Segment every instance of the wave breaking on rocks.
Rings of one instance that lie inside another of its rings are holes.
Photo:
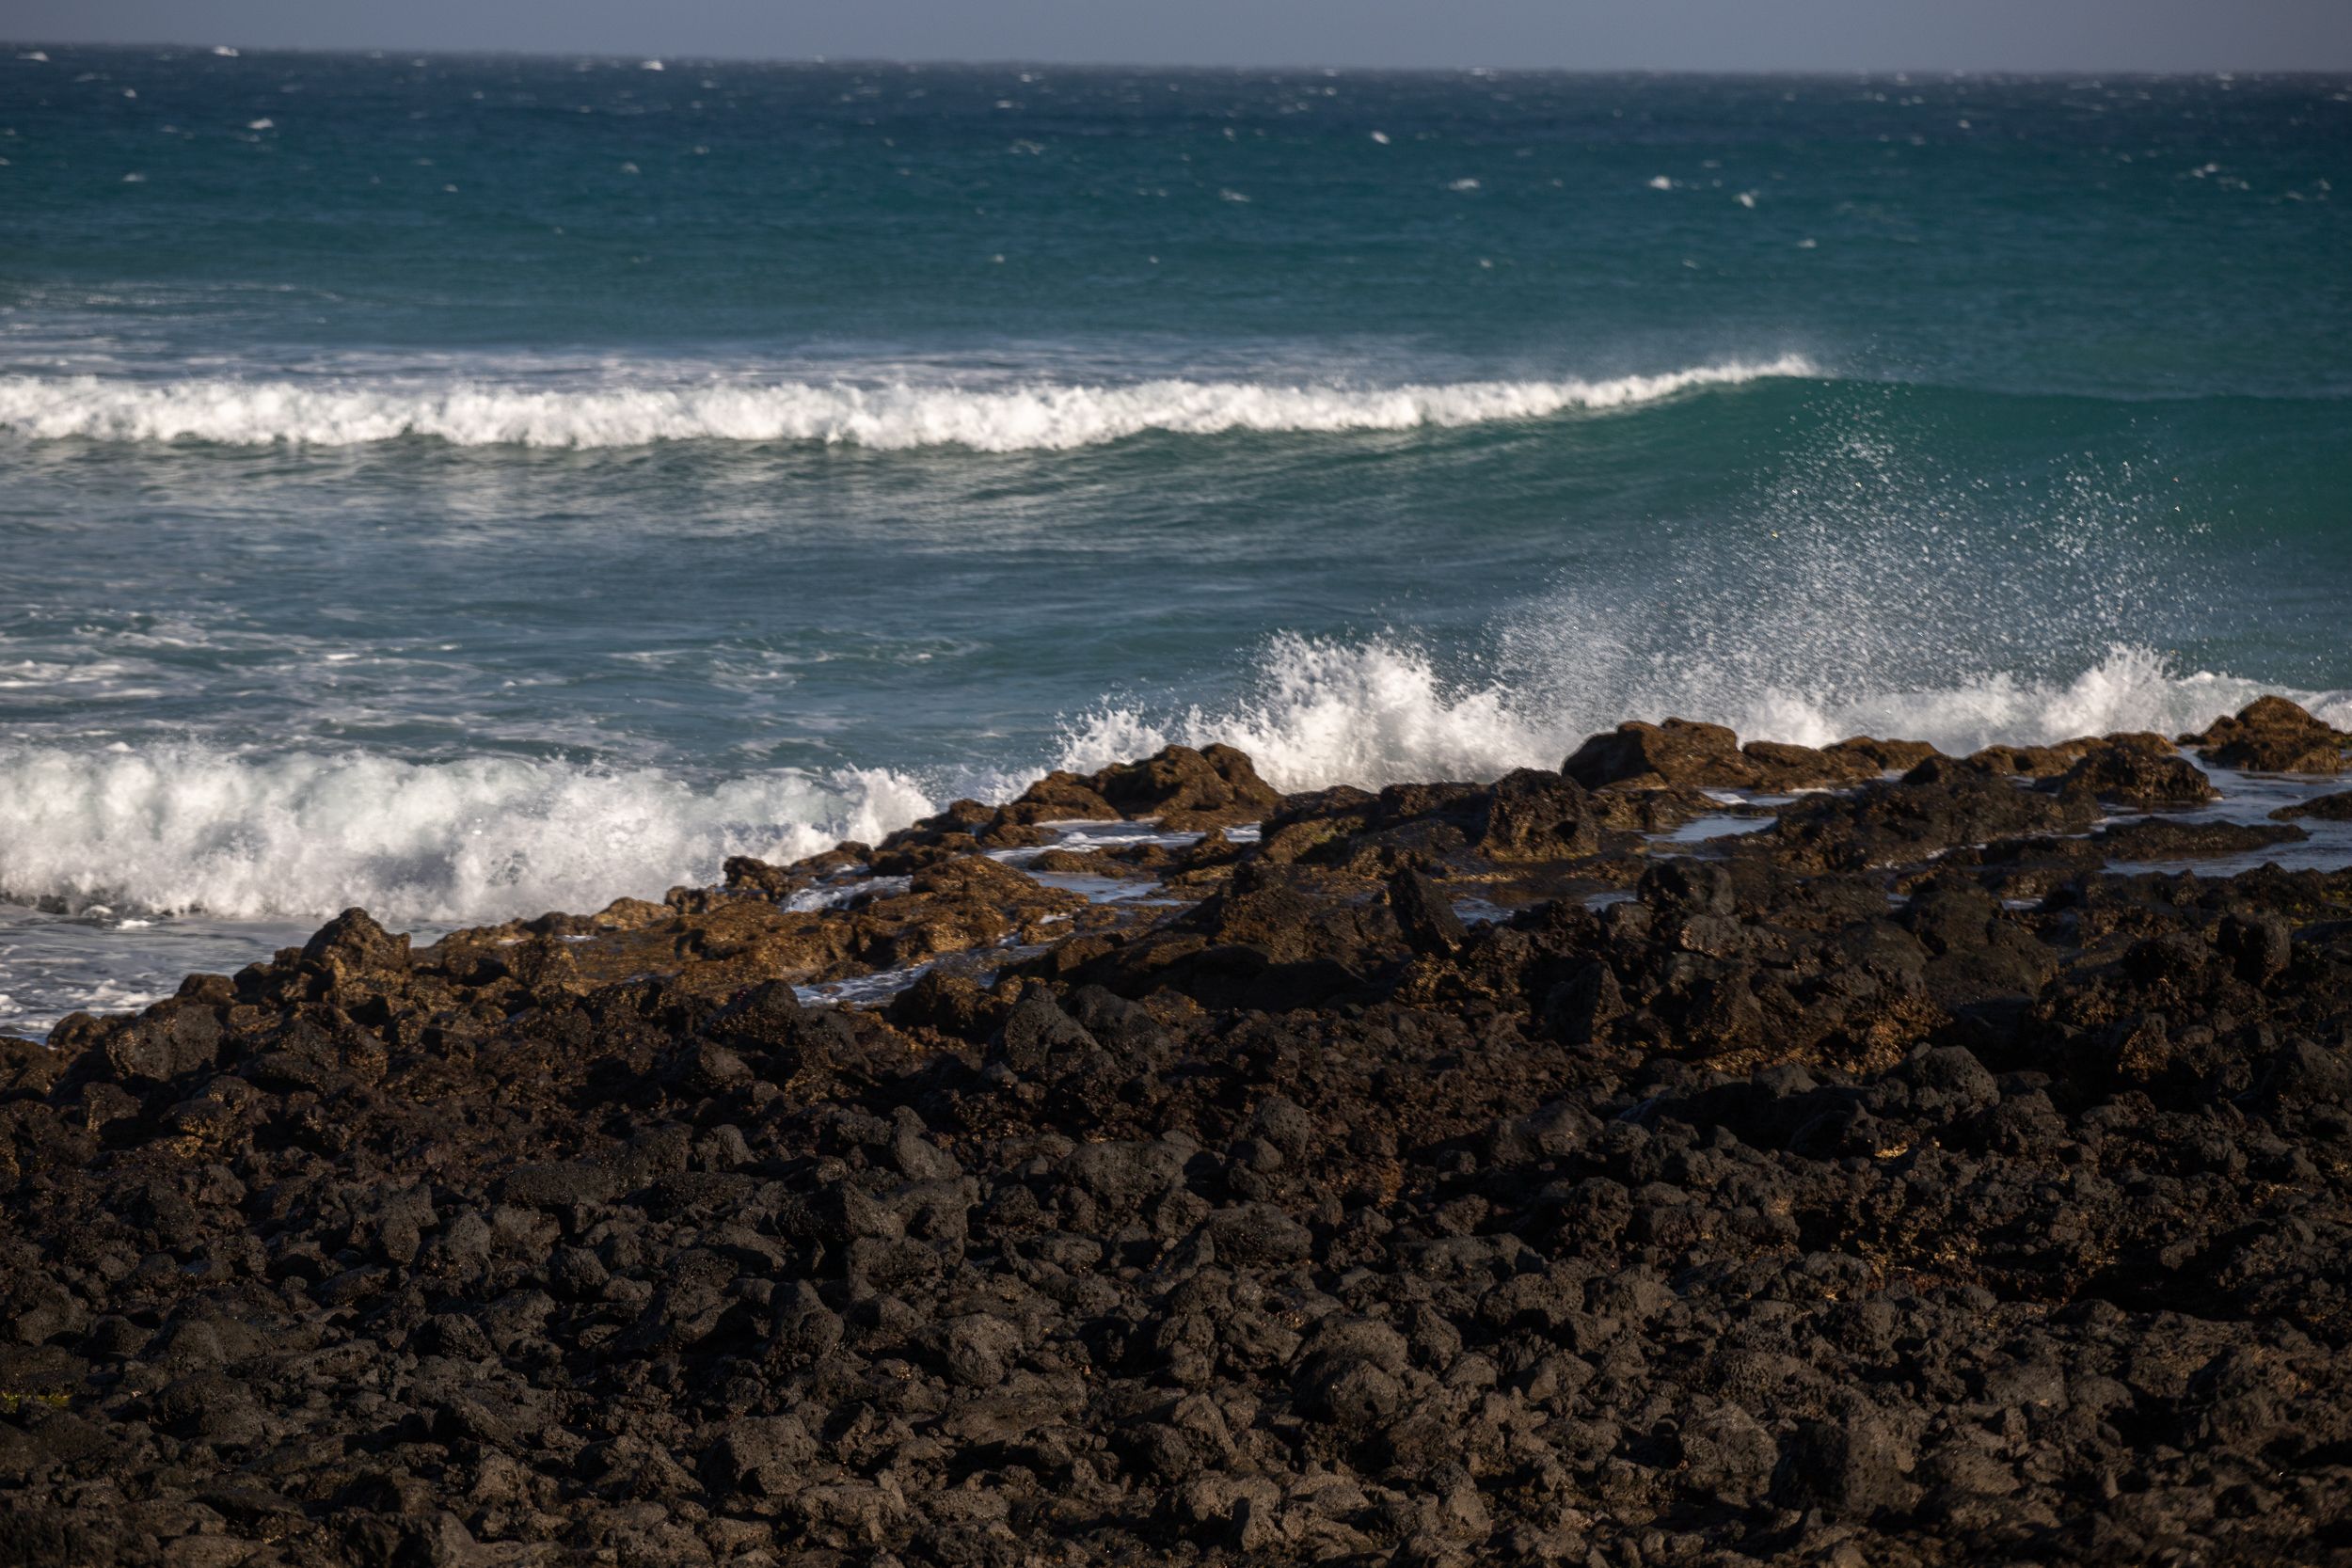
[[[2352,1533],[2352,736],[2270,697],[2195,736],[2120,735],[1953,756],[1901,739],[1774,745],[1700,722],[1630,723],[1493,782],[1278,792],[1238,750],[1175,746],[784,865],[738,857],[721,884],[412,942],[354,909],[266,964],[188,981],[137,1016],[69,1018],[47,1044],[1,1040],[0,1563],[1648,1563],[2333,1560]]]

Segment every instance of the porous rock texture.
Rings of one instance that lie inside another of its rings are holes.
[[[2275,696],[2260,698],[2236,715],[2221,719],[2201,734],[2181,736],[2182,744],[2197,747],[2217,766],[2274,771],[2336,773],[2352,767],[2352,735],[2336,730],[2290,701]]]
[[[2202,774],[2141,736],[1964,761],[1877,740],[1810,752],[1671,725],[1595,737],[1563,773],[1279,798],[1237,752],[1175,751],[786,867],[737,862],[725,886],[411,945],[358,911],[237,976],[199,976],[137,1017],[69,1020],[50,1045],[0,1045],[0,1564],[166,1564],[2312,1562],[2352,1561],[2352,872],[2114,876],[2090,831],[2127,804],[2201,800]],[[1160,882],[1163,903],[1089,906],[1000,858],[1051,840],[1041,821],[1173,818],[1198,840],[1070,855],[1074,869]],[[1697,790],[1836,784],[1692,857],[1651,836],[1713,803]],[[812,1005],[793,986],[932,964],[882,1010]],[[2239,729],[2308,740],[2318,732],[2264,712]],[[1514,912],[1465,924],[1466,898]]]

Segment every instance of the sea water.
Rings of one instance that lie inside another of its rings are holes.
[[[1585,733],[1626,717],[1685,714],[1797,742],[1874,732],[1964,748],[2126,728],[2180,731],[2275,689],[2352,723],[2352,82],[2332,77],[1755,78],[905,67],[102,50],[0,47],[0,1030],[38,1034],[73,1007],[134,1006],[193,969],[233,970],[354,903],[422,933],[711,879],[728,853],[787,857],[1173,741],[1233,741],[1286,789],[1552,767]]]

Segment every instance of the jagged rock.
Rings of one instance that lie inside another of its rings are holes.
[[[375,971],[405,969],[409,960],[410,939],[405,935],[393,936],[385,930],[361,909],[345,911],[310,938],[301,952],[305,960],[331,972],[362,974]]]
[[[1770,831],[1695,846],[1631,839],[1715,804],[1653,768],[1595,792],[1562,774],[1260,800],[1242,766],[1208,751],[1044,782],[1019,811],[962,801],[914,831],[641,905],[458,933],[413,952],[358,915],[235,977],[199,976],[135,1017],[70,1020],[46,1051],[0,1045],[0,1560],[197,1562],[864,1561],[1562,1561],[2322,1560],[2352,1533],[2345,1226],[2352,1187],[2352,870],[2124,876],[2104,863],[2257,850],[2304,829],[2163,817],[2095,828],[2113,799],[2191,800],[2196,771],[2138,736],[1958,760],[1863,740],[1815,752],[1659,727],[1626,743],[1638,758],[1757,788],[1825,768],[1847,787],[1773,807]],[[1056,865],[1159,885],[1149,897],[1093,907],[995,858],[1042,842],[1030,816],[1089,810],[1263,814],[1265,838],[1114,847]],[[811,1003],[797,987],[857,980],[909,954],[932,966],[885,1007]],[[1468,886],[1513,912],[1465,927],[1447,895]]]
[[[1600,847],[1600,829],[1584,788],[1571,778],[1524,768],[1505,775],[1493,785],[1479,847],[1487,857],[1499,861],[1548,861],[1570,859],[1595,853]]]
[[[2352,735],[2326,724],[2296,705],[2275,695],[2258,698],[2236,715],[2217,720],[2202,733],[2182,736],[2181,744],[2201,749],[2209,762],[2221,767],[2263,771],[2336,773],[2352,766]]]
[[[1036,782],[1015,800],[1009,812],[1017,820],[1046,821],[1119,819],[1120,813],[1095,786],[1091,780],[1059,769]]]
[[[1418,870],[1409,867],[1391,879],[1388,885],[1390,906],[1407,940],[1419,952],[1452,953],[1458,950],[1468,939],[1468,932],[1451,902],[1438,883]]]
[[[1797,870],[1844,870],[1920,863],[1951,847],[2035,833],[2066,833],[2088,829],[2100,813],[2092,796],[2021,789],[1997,771],[1939,756],[1928,759],[1896,781],[1867,784],[1848,797],[1810,797],[1785,810],[1774,828],[1734,844],[1736,853],[1770,856]]]
[[[1744,742],[1740,752],[1756,768],[1756,786],[1769,790],[1828,787],[1862,782],[1878,776],[1884,768],[1870,750],[1879,743],[1849,741],[1826,750],[1763,740]]]
[[[1640,788],[1669,786],[1704,787],[1740,787],[1755,784],[1760,770],[1740,752],[1735,733],[1723,726],[1669,718],[1661,725],[1635,721],[1622,723],[1612,733],[1592,736],[1563,765],[1561,772],[1590,790],[1613,785]]]
[[[2203,773],[2180,756],[2154,749],[2163,743],[2146,736],[2154,745],[2110,742],[2090,749],[2057,781],[2060,794],[2084,793],[2104,800],[2134,806],[2195,805],[2216,799],[2219,795]]]
[[[1752,788],[1780,790],[1840,786],[1870,780],[1890,767],[1916,765],[1933,751],[1914,743],[1856,738],[1825,750],[1766,740],[1740,743],[1734,732],[1722,726],[1671,718],[1657,725],[1629,721],[1612,733],[1591,736],[1563,766],[1563,772],[1587,788]]]
[[[1281,802],[1281,796],[1260,779],[1247,755],[1231,747],[1216,745],[1199,751],[1173,745],[1141,762],[1106,768],[1093,777],[1091,788],[1121,816],[1156,816],[1169,828],[1197,829],[1258,819]]]
[[[1938,754],[1934,746],[1922,742],[1858,736],[1838,742],[1828,749],[1833,754],[1849,756],[1865,764],[1875,773],[1904,773]]]

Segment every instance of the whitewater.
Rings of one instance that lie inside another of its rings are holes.
[[[0,376],[0,433],[28,439],[342,447],[424,437],[462,447],[623,448],[683,441],[847,445],[886,451],[953,446],[984,452],[1071,450],[1153,433],[1206,436],[1238,431],[1326,434],[1448,428],[1636,406],[1698,388],[1819,374],[1809,359],[1793,354],[1756,363],[1733,360],[1662,372],[1590,380],[1484,381],[1386,387],[1155,379],[1126,386],[1025,384],[1001,388],[803,382],[615,385],[546,390],[464,378],[442,386],[399,378],[374,384],[205,377],[148,382],[99,376]]]
[[[1017,766],[951,771],[873,768],[699,779],[683,771],[485,758],[421,764],[360,752],[251,754],[183,744],[87,752],[58,747],[0,747],[0,898],[70,914],[203,914],[235,920],[322,920],[356,903],[400,926],[490,923],[712,882],[728,855],[793,860],[847,840],[872,843],[963,795],[1002,801],[1049,767],[1089,771],[1172,745],[1235,744],[1283,791],[1444,779],[1486,782],[1517,767],[1552,768],[1588,734],[1623,717],[1687,717],[1731,724],[1745,736],[1819,745],[1859,734],[1929,741],[1954,753],[1998,742],[2024,745],[2119,731],[2185,732],[2236,709],[2268,688],[2237,676],[2172,671],[2149,650],[2120,648],[2067,681],[2037,684],[2000,673],[1949,689],[1818,698],[1788,691],[1707,697],[1633,711],[1546,709],[1535,693],[1445,680],[1425,650],[1383,641],[1345,645],[1284,636],[1264,650],[1248,695],[1222,709],[1102,704],[1067,721],[1057,751]],[[2352,692],[2288,692],[2328,721],[2352,726]]]
[[[801,65],[87,49],[48,45],[0,67],[0,1033],[40,1034],[75,1007],[120,1006],[268,955],[355,903],[418,935],[711,881],[730,854],[786,859],[1172,743],[1235,743],[1285,790],[1554,768],[1586,735],[1631,717],[1711,719],[1750,736],[1818,743],[1867,732],[1945,747],[2199,726],[2267,689],[2352,721],[2352,444],[2344,439],[2352,293],[2312,286],[2352,255],[2352,99],[2323,78],[1892,81]]]

